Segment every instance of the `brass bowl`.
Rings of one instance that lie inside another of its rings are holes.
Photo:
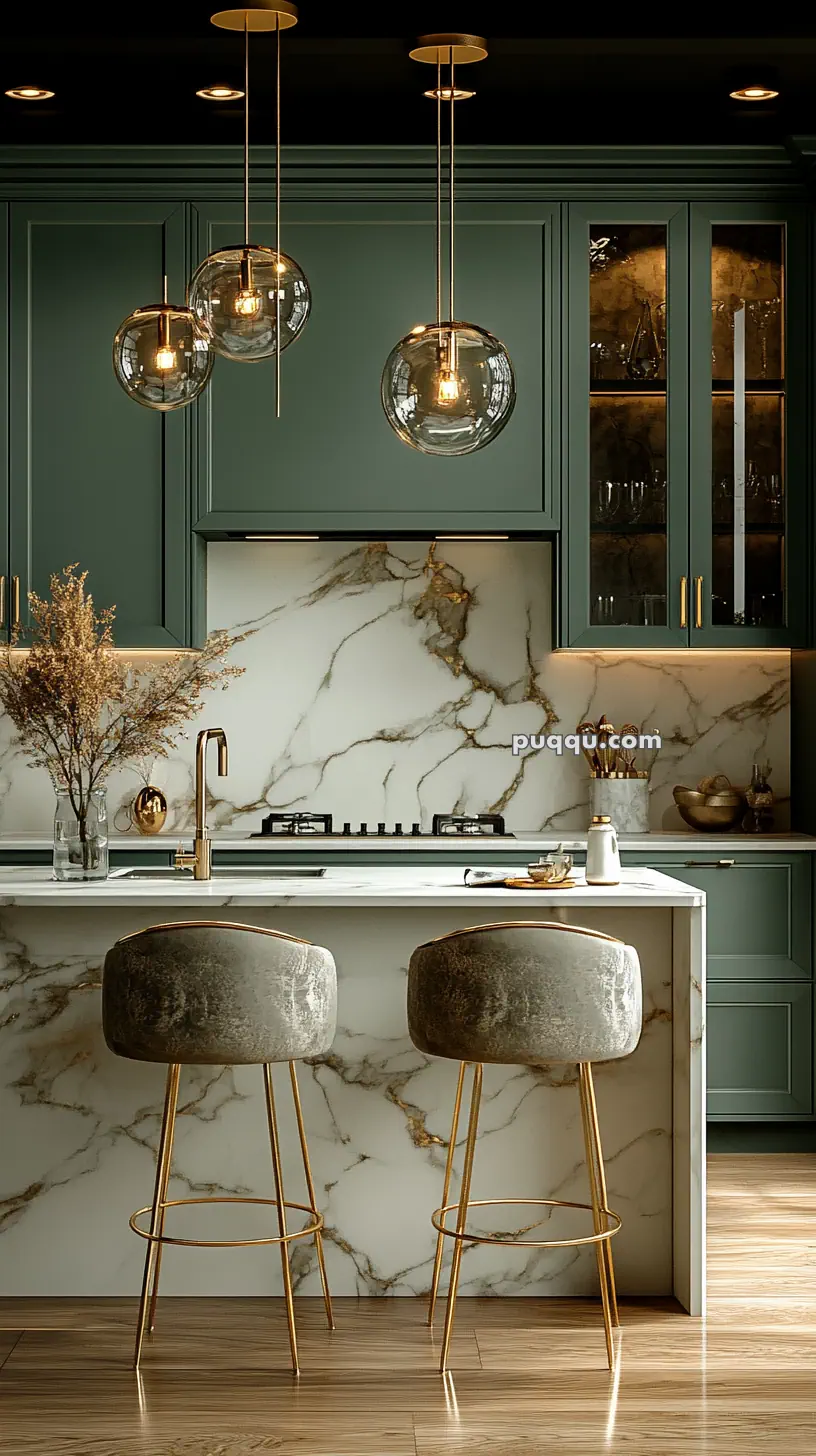
[[[744,815],[746,806],[744,796],[736,791],[727,794],[707,795],[697,790],[678,788],[673,793],[681,817],[690,827],[703,832],[726,831],[737,826]]]

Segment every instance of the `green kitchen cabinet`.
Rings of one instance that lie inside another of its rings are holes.
[[[203,546],[191,530],[192,412],[161,414],[131,402],[114,379],[111,356],[113,334],[128,313],[161,297],[163,272],[169,276],[170,297],[183,298],[189,258],[187,209],[172,203],[39,201],[11,203],[9,231],[9,338],[10,342],[8,622],[17,616],[27,625],[27,591],[47,593],[51,574],[76,561],[89,572],[89,585],[97,607],[116,606],[115,641],[124,647],[171,648],[193,644],[203,627]]]
[[[808,211],[796,203],[757,202],[569,205],[566,210],[565,418],[570,447],[566,455],[559,642],[566,647],[787,647],[802,644],[807,632]]]
[[[514,361],[518,391],[515,409],[502,434],[486,449],[458,459],[428,456],[403,443],[388,425],[380,401],[380,376],[389,351],[416,325],[435,317],[433,206],[391,202],[298,204],[285,213],[282,244],[307,273],[313,308],[303,333],[281,356],[281,418],[274,418],[275,360],[246,365],[219,360],[201,408],[198,531],[209,537],[258,532],[465,532],[550,531],[557,523],[558,422],[557,377],[559,311],[558,206],[508,202],[500,206],[462,202],[457,213],[456,315],[501,337]],[[241,210],[235,205],[200,204],[199,255],[234,242],[241,232]],[[253,213],[253,235],[259,242],[274,243],[274,213],[261,203]]]
[[[813,1007],[811,983],[797,982],[726,981],[709,983],[707,998],[707,1094],[709,1118],[732,1121],[746,1120],[759,1121],[812,1117],[813,1111]]]
[[[763,851],[720,854],[691,850],[687,855],[624,853],[624,863],[647,865],[706,891],[707,959],[707,1034],[708,1118],[721,1121],[784,1121],[814,1117],[813,888],[816,859],[810,852],[790,853]]]

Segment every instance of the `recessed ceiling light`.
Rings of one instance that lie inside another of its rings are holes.
[[[729,95],[732,99],[749,102],[760,102],[774,99],[779,96],[779,91],[767,85],[755,84],[731,90]]]
[[[55,94],[53,91],[37,87],[27,86],[17,87],[6,90],[5,95],[11,98],[29,101],[35,101],[53,98]]]
[[[213,101],[225,101],[242,99],[244,96],[244,91],[224,85],[217,85],[198,90],[196,94],[201,98]]]

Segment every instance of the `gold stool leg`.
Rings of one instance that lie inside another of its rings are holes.
[[[581,1110],[585,1150],[595,1233],[601,1232],[605,1222],[600,1201],[593,1144],[586,1072],[588,1064],[580,1063],[578,1067]],[[609,1369],[613,1371],[615,1357],[612,1330],[611,1304],[608,1283],[608,1268],[601,1241],[595,1245],[600,1286]]]
[[[607,1188],[593,1078],[591,1064],[586,1063],[585,1072],[590,1128],[597,1171],[596,1175],[599,1189],[599,1200],[603,1208],[608,1207]],[[603,1247],[606,1259],[613,1325],[618,1327],[620,1323],[618,1312],[612,1248],[611,1240],[604,1240]]]
[[[266,1063],[264,1067],[266,1100],[279,1228],[280,1235],[283,1239],[287,1232],[282,1173],[271,1065]],[[299,1374],[297,1342],[291,1276],[287,1244],[283,1241],[280,1245],[284,1290],[293,1370],[294,1374]]]
[[[482,1063],[475,1063],[467,1136],[456,1228],[459,1234],[463,1233],[466,1226],[469,1201],[483,1077]],[[463,1246],[463,1239],[455,1238],[454,1243],[439,1372],[444,1374],[448,1367],[447,1362],[453,1327]]]
[[[464,1084],[464,1080],[467,1063],[463,1062],[460,1065],[446,1165],[443,1189],[442,1206],[447,1205],[453,1169],[455,1150]],[[429,1326],[433,1326],[436,1303],[443,1259],[444,1235],[438,1232],[427,1322]]]
[[[154,1307],[158,1286],[158,1267],[162,1247],[154,1237],[163,1231],[164,1217],[163,1203],[166,1197],[169,1180],[180,1073],[180,1064],[168,1065],[164,1108],[157,1159],[156,1177],[151,1215],[150,1236],[146,1253],[134,1356],[134,1368],[139,1369],[142,1347],[148,1319],[149,1292],[154,1278],[152,1301]]]
[[[289,1064],[293,1098],[303,1162],[307,1194],[311,1206],[316,1210],[315,1191],[310,1162],[297,1080],[295,1062]],[[332,1304],[325,1264],[322,1230],[317,1230],[314,1237],[324,1301],[329,1329],[335,1329]]]

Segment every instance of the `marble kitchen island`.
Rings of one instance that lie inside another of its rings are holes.
[[[100,981],[105,952],[118,937],[153,923],[202,918],[274,927],[330,947],[338,964],[339,1030],[330,1054],[302,1067],[300,1082],[319,1204],[325,1213],[329,1276],[335,1294],[412,1295],[428,1289],[435,1246],[429,1213],[439,1204],[457,1065],[417,1053],[408,1039],[405,1005],[406,969],[413,946],[450,929],[492,921],[550,919],[605,930],[637,947],[644,977],[644,1031],[632,1057],[597,1068],[596,1082],[611,1205],[624,1219],[614,1247],[620,1293],[675,1296],[695,1316],[704,1308],[704,895],[652,869],[625,869],[621,885],[532,892],[465,888],[459,868],[329,867],[321,879],[242,876],[212,880],[111,878],[100,883],[57,885],[43,869],[0,870],[0,1295],[122,1295],[138,1291],[144,1246],[127,1228],[128,1215],[150,1200],[164,1085],[162,1067],[120,1060],[106,1050],[100,1025]],[[588,1201],[575,1068],[555,1065],[538,1069],[487,1067],[472,1197],[529,1196]],[[272,1195],[260,1070],[198,1067],[183,1071],[170,1198],[223,1194]],[[465,1250],[461,1294],[562,1295],[597,1293],[597,1274],[592,1250],[535,1251],[483,1246]],[[169,1249],[162,1269],[163,1294],[279,1294],[280,1262],[264,1248],[225,1250]],[[168,1232],[194,1237],[251,1237],[261,1231],[262,1209],[185,1209]],[[281,1094],[287,1197],[302,1199],[292,1110]],[[292,1270],[299,1293],[320,1292],[311,1243],[293,1246]],[[565,1236],[585,1214],[551,1214],[543,1238]]]

